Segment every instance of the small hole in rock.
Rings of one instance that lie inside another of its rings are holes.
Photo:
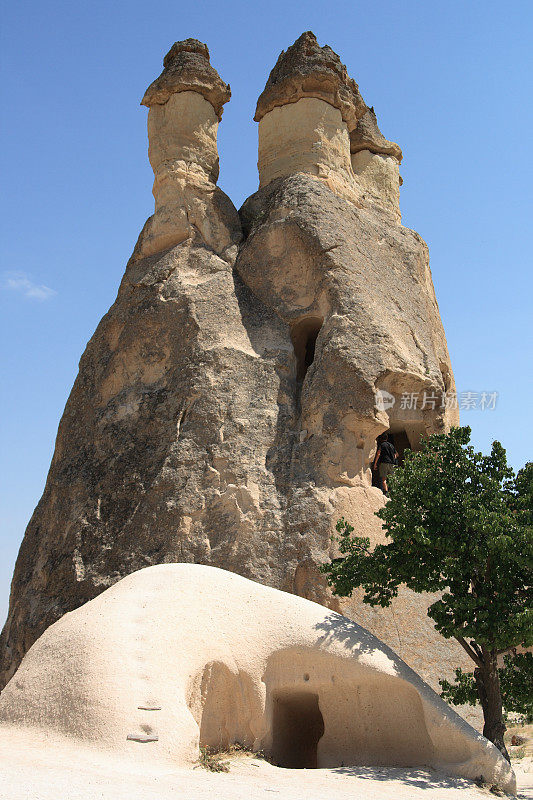
[[[304,379],[306,374],[314,359],[317,338],[323,323],[323,318],[317,317],[307,317],[291,325],[291,337],[297,362],[297,380],[301,383]]]

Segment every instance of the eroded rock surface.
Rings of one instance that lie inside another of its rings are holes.
[[[253,751],[263,751],[275,764],[287,768],[332,768],[351,765],[426,766],[515,792],[516,784],[512,769],[495,746],[466,724],[396,654],[356,623],[307,601],[249,581],[226,571],[193,564],[165,564],[137,571],[50,627],[28,652],[17,674],[0,696],[0,729],[4,741],[16,740],[26,733],[30,743],[37,733],[56,746],[60,761],[78,762],[75,749],[90,745],[105,760],[106,753],[122,758],[121,771],[129,773],[128,761],[147,766],[195,766],[201,746],[219,750],[237,743]],[[27,767],[32,764],[33,751],[27,747]],[[4,752],[10,762],[9,743]]]
[[[173,94],[190,91],[197,92],[210,102],[219,121],[223,112],[223,105],[228,102],[231,96],[230,85],[223,82],[217,71],[211,66],[210,61],[209,51],[206,45],[198,40],[190,38],[174,44],[165,57],[163,63],[164,68],[162,73],[147,89],[141,103],[149,108],[157,104],[165,104]]]
[[[259,98],[254,119],[258,122],[274,108],[296,102],[305,97],[319,98],[341,111],[342,117],[350,130],[356,127],[358,119],[363,116],[367,108],[356,83],[348,74],[338,55],[328,46],[320,47],[314,34],[309,31],[302,34],[291,47],[281,53],[267,81],[265,88]]]
[[[417,233],[400,226],[398,165],[401,151],[382,137],[353,80],[330,48],[320,48],[312,34],[304,34],[280,59],[258,104],[260,189],[238,211],[218,187],[217,125],[230,91],[209,64],[207,48],[194,40],[176,43],[165,60],[165,70],[147,92],[150,161],[154,171],[155,213],[146,223],[128,265],[116,299],[89,342],[63,416],[44,494],[29,524],[16,565],[8,620],[1,637],[2,681],[8,680],[33,642],[52,623],[131,572],[162,562],[188,561],[219,566],[265,584],[299,594],[354,617],[390,645],[431,684],[462,662],[461,650],[436,635],[426,615],[428,600],[405,591],[387,610],[371,610],[356,597],[347,601],[333,597],[317,567],[335,552],[330,537],[341,513],[374,542],[384,539],[375,511],[384,503],[382,493],[371,485],[370,463],[378,434],[391,428],[400,444],[416,447],[421,436],[458,422],[454,412],[440,407],[441,392],[453,389],[453,376],[430,274],[427,246]],[[375,403],[378,388],[399,398],[403,391],[430,398],[423,409],[381,408]]]
[[[350,142],[351,153],[355,153],[366,150],[376,154],[391,156],[401,162],[402,158],[402,152],[400,147],[396,143],[386,140],[378,127],[376,114],[373,107],[366,110],[363,116],[359,119],[355,128],[351,131]]]

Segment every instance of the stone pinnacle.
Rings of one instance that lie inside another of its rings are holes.
[[[372,106],[366,112],[358,122],[356,128],[350,132],[350,149],[352,154],[365,150],[378,154],[392,156],[401,162],[402,158],[402,151],[398,144],[388,140],[383,136],[378,126],[376,115]]]
[[[356,83],[348,74],[338,55],[328,46],[320,47],[314,34],[309,31],[304,33],[286,51],[282,51],[269,77],[264,90],[259,98],[254,119],[259,122],[264,115],[275,107],[297,102],[300,98],[311,97],[321,99],[340,110],[349,131],[355,128],[359,119],[363,116],[367,109]]]
[[[157,104],[165,104],[171,95],[178,92],[193,91],[202,95],[213,107],[220,121],[223,110],[223,105],[231,98],[231,92],[229,84],[224,83],[217,72],[210,64],[209,50],[205,44],[196,39],[188,39],[174,43],[164,59],[163,64],[164,68],[162,73],[147,89],[140,104],[150,107]]]

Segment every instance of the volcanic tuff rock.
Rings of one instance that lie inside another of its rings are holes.
[[[1,640],[3,681],[10,678],[26,651],[47,626],[132,571],[161,562],[190,561],[223,567],[262,583],[302,595],[355,618],[391,646],[431,683],[462,661],[458,649],[437,635],[425,613],[429,600],[404,590],[390,609],[375,611],[359,601],[333,598],[317,566],[334,552],[330,536],[341,513],[374,542],[384,540],[375,512],[384,502],[380,491],[371,485],[370,461],[379,432],[394,430],[398,447],[416,447],[421,436],[457,422],[456,413],[434,401],[413,410],[376,405],[376,389],[398,396],[405,391],[436,398],[455,385],[431,279],[427,246],[416,233],[399,225],[399,150],[383,139],[357,88],[332,50],[319,47],[313,34],[304,34],[279,60],[258,103],[260,188],[238,212],[216,183],[218,173],[217,130],[222,104],[230,95],[208,62],[207,48],[194,40],[176,43],[165,60],[165,71],[147,91],[149,155],[154,172],[155,211],[143,228],[113,304],[89,342],[63,416],[44,494],[29,524],[15,568],[9,615]],[[350,139],[364,148],[351,153]]]
[[[402,156],[402,152],[400,147],[396,143],[386,140],[379,129],[375,112],[373,108],[369,108],[362,117],[358,120],[357,125],[351,133],[350,140],[350,147],[351,153],[355,153],[365,150],[378,154],[392,156],[396,158],[401,164]]]
[[[172,94],[189,91],[194,91],[202,95],[213,107],[220,122],[223,111],[223,105],[229,101],[231,93],[229,84],[225,84],[210,63],[209,50],[205,44],[195,39],[190,38],[183,41],[175,43],[165,57],[163,63],[164,69],[160,76],[148,87],[140,104],[150,107],[156,104],[164,105],[170,98]]]
[[[100,764],[111,754],[122,759],[117,771],[129,775],[135,761],[147,769],[198,765],[199,746],[220,750],[237,743],[253,751],[260,751],[284,768],[340,767],[347,764],[416,766],[436,768],[447,774],[482,780],[511,792],[517,790],[513,771],[496,747],[460,719],[399,657],[360,626],[309,601],[252,582],[224,570],[193,564],[164,564],[135,572],[50,627],[27,653],[15,677],[0,696],[0,726],[3,756],[11,764],[20,751],[16,741],[26,734],[26,764],[34,766],[35,752],[28,745],[43,738],[59,745],[59,762],[79,764],[81,747],[89,745],[100,754]],[[47,786],[38,785],[30,769],[25,769],[17,797],[42,797]],[[197,796],[182,790],[180,796]]]
[[[345,65],[341,63],[339,56],[328,46],[320,47],[313,32],[304,32],[287,51],[282,51],[267,81],[265,88],[259,98],[254,119],[258,122],[275,107],[297,102],[304,97],[312,97],[321,99],[340,110],[349,131],[356,127],[358,119],[365,113],[367,107],[354,80],[348,76]]]

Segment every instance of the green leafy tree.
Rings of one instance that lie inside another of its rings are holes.
[[[521,716],[523,721],[529,723],[533,722],[533,652],[518,653],[512,652],[504,655],[503,660],[503,666],[498,668],[503,707],[506,713],[513,712]],[[459,668],[455,669],[455,683],[451,683],[444,679],[439,681],[442,688],[442,695],[447,701],[457,705],[468,704],[475,706],[479,703],[476,681],[473,674]]]
[[[365,587],[364,602],[374,606],[389,606],[402,583],[415,592],[439,593],[427,611],[438,631],[446,638],[455,638],[473,662],[473,682],[484,716],[484,734],[508,758],[504,742],[505,729],[498,657],[518,646],[528,647],[533,644],[532,577],[533,561],[533,465],[528,465],[516,477],[507,464],[505,451],[499,442],[494,442],[489,456],[478,453],[469,445],[471,428],[453,428],[449,434],[434,435],[423,441],[420,452],[407,451],[404,466],[395,471],[390,481],[390,499],[377,513],[383,522],[388,541],[371,550],[369,538],[354,536],[354,528],[342,518],[337,524],[339,550],[342,556],[322,568],[335,592],[348,597],[356,587]],[[456,691],[466,698],[473,686],[463,682]]]

